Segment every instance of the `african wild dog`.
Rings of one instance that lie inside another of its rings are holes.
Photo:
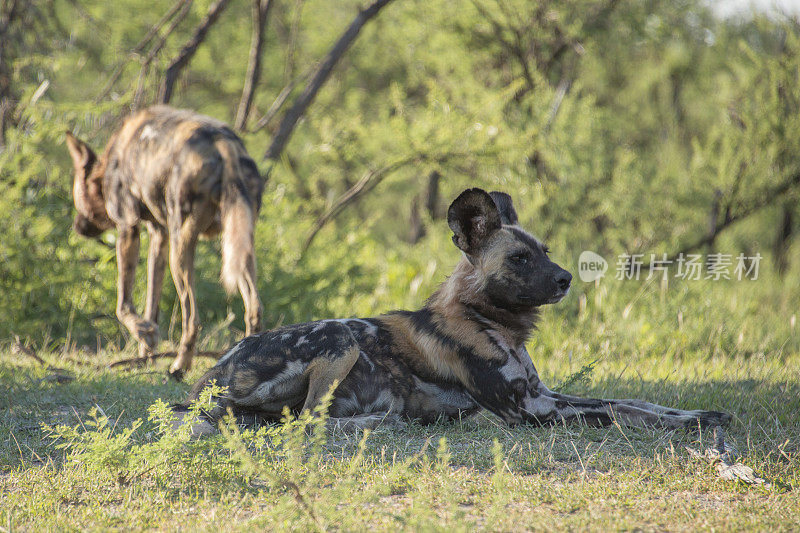
[[[199,324],[194,288],[194,255],[198,237],[212,236],[222,232],[222,282],[229,293],[239,288],[245,304],[247,336],[260,329],[261,306],[255,285],[254,222],[260,209],[263,180],[240,139],[223,122],[189,111],[156,106],[131,115],[112,137],[99,160],[86,144],[67,132],[67,143],[75,169],[73,195],[77,212],[73,226],[76,232],[87,237],[95,237],[113,227],[117,228],[117,316],[138,341],[141,356],[152,353],[158,341],[157,318],[168,244],[170,268],[182,309],[182,334],[178,354],[169,371],[178,380],[191,365]],[[139,225],[142,221],[148,227],[149,242],[147,295],[143,317],[136,313],[132,293],[139,252]]]
[[[456,418],[484,407],[510,424],[579,420],[604,426],[615,420],[624,425],[680,428],[721,425],[730,421],[730,415],[721,412],[674,410],[638,400],[600,400],[568,396],[551,391],[540,380],[524,345],[533,327],[539,306],[558,302],[568,294],[572,276],[548,258],[548,248],[521,228],[509,195],[472,188],[463,192],[449,207],[448,220],[455,244],[464,254],[453,273],[418,311],[396,311],[376,318],[326,320],[285,327],[243,339],[200,379],[189,395],[193,400],[212,379],[229,390],[205,416],[213,421],[229,409],[245,420],[275,420],[285,406],[295,412],[315,407],[333,384],[337,383],[329,410],[333,423],[366,428],[384,420],[417,420],[423,423]],[[207,419],[193,422],[200,434],[210,429]]]

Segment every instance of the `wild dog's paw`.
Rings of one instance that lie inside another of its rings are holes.
[[[217,432],[216,426],[208,420],[202,417],[197,417],[184,406],[172,406],[173,415],[170,420],[170,425],[173,431],[178,431],[181,427],[190,425],[190,435],[193,439],[212,435]]]
[[[391,427],[400,428],[406,425],[396,413],[372,413],[368,414],[356,415],[351,417],[333,418],[328,419],[327,427],[330,432],[340,431],[346,433],[358,430],[373,429],[380,427]]]
[[[155,346],[148,345],[146,342],[142,342],[140,341],[138,345],[138,351],[139,357],[143,359],[152,357],[155,353]]]
[[[182,382],[185,375],[185,370],[181,368],[173,368],[171,367],[168,371],[168,376],[177,382]]]
[[[137,321],[134,334],[139,341],[151,351],[155,348],[158,342],[159,332],[157,324],[147,320],[142,319]]]
[[[185,373],[191,369],[194,352],[192,349],[188,349],[184,346],[182,346],[172,363],[169,370],[169,376],[176,381],[182,381]]]
[[[727,426],[733,417],[728,413],[716,411],[698,411],[695,419],[690,421],[687,425],[689,429],[705,428],[720,426]]]

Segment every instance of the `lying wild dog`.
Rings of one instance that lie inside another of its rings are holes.
[[[179,379],[191,366],[199,324],[194,287],[194,256],[198,236],[209,237],[222,232],[222,282],[229,293],[238,288],[243,297],[246,315],[246,335],[260,330],[261,306],[256,288],[253,224],[260,209],[263,180],[240,139],[223,122],[189,111],[156,106],[131,115],[112,137],[99,160],[87,145],[68,132],[67,143],[75,169],[73,196],[77,212],[74,222],[75,232],[87,237],[95,237],[113,227],[117,228],[117,316],[138,341],[141,355],[152,353],[158,341],[157,317],[168,245],[170,268],[182,309],[182,334],[178,354],[169,372]],[[144,316],[137,315],[132,294],[139,253],[139,224],[144,222],[149,232],[148,279]]]
[[[194,385],[189,398],[195,400],[211,380],[228,389],[226,395],[215,398],[216,405],[203,415],[213,422],[228,410],[246,420],[278,420],[284,406],[295,412],[314,408],[333,384],[337,383],[329,409],[333,424],[368,428],[383,420],[415,420],[425,423],[456,418],[484,407],[510,424],[529,423],[540,424],[574,420],[602,426],[617,421],[623,425],[674,428],[724,425],[731,417],[723,412],[672,409],[637,400],[602,400],[568,396],[551,391],[540,380],[524,345],[535,323],[539,306],[559,302],[568,292],[572,276],[548,258],[548,248],[521,228],[510,197],[503,193],[471,189],[463,192],[451,205],[447,214],[455,245],[465,253],[455,270],[419,311],[396,311],[376,318],[326,320],[285,327],[245,338],[228,352]],[[208,420],[194,421],[200,433],[210,430]]]

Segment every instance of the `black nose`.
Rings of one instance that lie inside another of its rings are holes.
[[[564,270],[555,275],[554,279],[555,283],[559,286],[561,290],[566,291],[569,289],[571,282],[572,277],[570,273]]]

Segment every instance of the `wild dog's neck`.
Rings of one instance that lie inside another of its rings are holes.
[[[536,307],[521,311],[513,311],[497,307],[491,304],[485,293],[485,283],[483,277],[466,258],[462,258],[451,275],[442,284],[426,302],[426,307],[446,316],[473,321],[480,327],[490,326],[506,336],[510,345],[519,346],[525,342],[535,325],[539,313]]]

